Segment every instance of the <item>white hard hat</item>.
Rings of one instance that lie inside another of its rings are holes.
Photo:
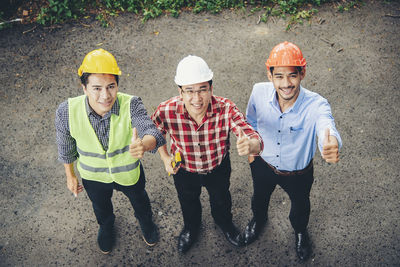
[[[180,86],[200,83],[212,80],[213,76],[213,73],[205,61],[201,58],[193,55],[189,55],[180,61],[177,67],[175,79],[175,83]]]

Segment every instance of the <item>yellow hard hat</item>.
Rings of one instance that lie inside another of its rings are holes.
[[[112,54],[107,51],[103,49],[97,49],[88,53],[85,57],[81,65],[78,70],[78,74],[80,77],[84,73],[101,73],[108,74],[121,75],[121,71],[118,66],[116,60]]]

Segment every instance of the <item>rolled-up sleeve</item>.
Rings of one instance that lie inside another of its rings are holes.
[[[78,157],[76,146],[76,142],[74,138],[70,134],[69,125],[68,102],[66,101],[61,103],[56,111],[55,121],[56,135],[56,140],[58,148],[58,160],[63,163],[68,163],[66,164],[73,163]]]
[[[146,110],[140,97],[134,96],[131,100],[130,110],[131,114],[132,126],[137,128],[139,137],[142,138],[146,135],[152,135],[156,140],[156,147],[149,152],[155,153],[159,147],[163,146],[166,142],[164,137],[157,128],[153,122],[148,115]]]
[[[319,116],[316,123],[316,130],[318,138],[318,147],[320,151],[322,151],[324,139],[325,135],[324,134],[327,127],[330,131],[330,135],[335,136],[338,142],[339,149],[343,148],[342,147],[342,140],[338,131],[336,128],[333,116],[331,110],[331,108],[327,100],[323,99],[325,100],[320,102],[318,109],[318,112]]]

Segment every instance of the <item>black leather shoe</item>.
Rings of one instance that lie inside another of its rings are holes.
[[[221,228],[222,231],[225,237],[229,243],[236,247],[240,247],[244,245],[242,236],[236,227],[232,224],[232,225],[228,227],[225,229]]]
[[[159,239],[159,235],[157,227],[152,220],[149,220],[149,221],[145,223],[139,221],[143,237],[143,239],[148,246],[153,246],[157,243]]]
[[[307,232],[306,231],[304,232],[300,232],[295,234],[296,241],[295,246],[296,252],[298,257],[301,261],[305,261],[309,258],[311,250],[310,244]]]
[[[97,237],[98,244],[100,249],[103,254],[109,254],[114,244],[115,238],[113,226],[100,226],[98,233],[98,239]]]
[[[244,244],[247,245],[251,244],[253,242],[257,239],[265,225],[265,222],[261,224],[257,222],[256,221],[254,217],[253,217],[246,227],[245,229],[244,236]]]
[[[198,231],[195,231],[184,228],[181,232],[179,236],[178,245],[178,251],[182,253],[184,253],[188,251],[189,250],[196,239],[198,234]]]

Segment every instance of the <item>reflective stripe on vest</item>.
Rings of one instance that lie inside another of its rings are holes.
[[[86,110],[85,95],[69,99],[68,105],[69,109],[69,123],[71,136],[76,140],[77,151],[79,155],[77,168],[82,178],[107,183],[115,182],[122,185],[133,185],[138,181],[140,174],[140,161],[132,157],[129,152],[129,144],[131,143],[132,133],[130,110],[130,106],[131,96],[119,92],[117,95],[120,107],[119,115],[111,114],[110,122],[109,145],[108,150],[105,152],[94,130],[90,123]]]
[[[80,163],[81,168],[88,171],[98,173],[102,172],[109,173],[117,173],[130,171],[137,168],[139,165],[139,161],[137,161],[134,163],[129,165],[112,168],[110,172],[109,168],[96,168],[86,165],[81,162]]]

